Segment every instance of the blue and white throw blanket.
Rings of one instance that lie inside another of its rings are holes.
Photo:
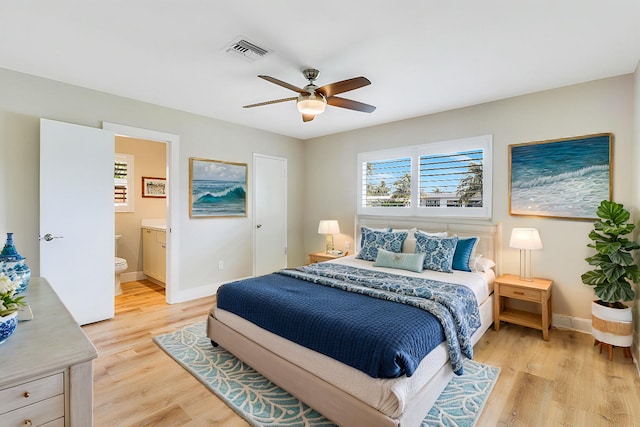
[[[323,285],[380,299],[401,303],[419,308],[432,314],[439,320],[444,330],[453,372],[460,376],[463,372],[462,355],[473,359],[473,346],[471,337],[481,324],[479,309],[475,296],[471,290],[465,286],[428,279],[410,277],[330,263],[318,263],[296,269],[282,270],[281,274]]]

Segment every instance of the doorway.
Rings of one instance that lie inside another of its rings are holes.
[[[112,131],[116,135],[150,141],[165,143],[166,149],[166,197],[165,201],[166,211],[166,269],[165,296],[166,302],[170,304],[178,301],[179,290],[176,285],[178,276],[178,244],[179,240],[178,211],[179,190],[178,185],[170,185],[179,182],[179,136],[162,132],[106,122],[103,122],[103,129]]]
[[[161,187],[166,181],[167,164],[166,157],[166,143],[115,135],[115,158],[118,177],[116,181],[116,194],[115,233],[116,237],[115,248],[117,263],[123,271],[116,274],[122,284],[147,278],[161,286],[161,294],[165,294],[164,289],[166,281],[166,251],[163,250],[166,232],[167,203]],[[116,286],[116,296],[122,292],[122,286]]]

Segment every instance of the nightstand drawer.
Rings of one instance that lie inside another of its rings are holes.
[[[500,296],[516,298],[522,300],[541,301],[541,291],[533,289],[528,289],[507,285],[500,285]]]

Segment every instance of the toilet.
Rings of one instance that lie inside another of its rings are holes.
[[[115,295],[117,296],[122,294],[122,291],[120,278],[120,274],[126,270],[128,266],[126,259],[121,258],[117,257],[118,247],[118,241],[121,237],[121,235],[115,235],[115,247],[114,268],[115,266],[114,287]]]

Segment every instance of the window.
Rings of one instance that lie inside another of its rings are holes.
[[[423,145],[358,154],[359,174],[358,213],[371,215],[424,216],[491,218],[492,137],[489,135],[464,139],[432,143]]]
[[[133,156],[128,154],[122,154],[116,153],[114,161],[114,204],[116,212],[134,212],[133,206],[134,198],[132,195],[133,193],[133,179],[134,175],[133,168]]]

